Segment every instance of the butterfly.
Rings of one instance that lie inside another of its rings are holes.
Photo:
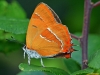
[[[40,58],[41,60],[41,64],[44,68],[43,60],[42,62],[42,58],[53,58],[58,57],[62,56],[60,57],[70,58],[71,56],[71,54],[74,50],[72,46],[73,46],[72,40],[71,38],[71,34],[69,32],[68,28],[64,25],[61,23],[61,21],[55,12],[46,4],[42,2],[38,4],[31,17],[28,27],[26,38],[26,44],[23,48],[24,52],[24,58],[25,56],[25,52],[28,56],[28,63],[30,64],[31,57],[32,58],[36,58],[36,59]]]

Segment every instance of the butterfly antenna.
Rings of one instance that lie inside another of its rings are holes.
[[[78,45],[72,44],[72,46],[80,46]],[[80,51],[78,50],[77,50],[73,48],[74,51]]]
[[[74,49],[74,51],[80,51],[75,49]]]
[[[11,36],[11,39],[6,39],[7,41],[19,43],[22,45],[26,45],[25,44],[20,42],[13,38],[13,36]]]
[[[72,45],[75,46],[80,46],[78,45]]]
[[[76,44],[72,43],[72,46],[80,46],[78,45],[74,45]]]
[[[43,63],[43,61],[41,57],[40,59],[42,67],[45,67]]]

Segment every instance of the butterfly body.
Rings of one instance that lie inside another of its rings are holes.
[[[28,60],[29,64],[30,62],[30,58],[39,58],[43,59],[41,58],[51,57],[62,56],[68,58],[70,58],[71,53],[74,51],[72,47],[74,45],[71,42],[71,36],[69,32],[67,27],[61,23],[60,19],[59,18],[51,8],[44,3],[40,3],[36,8],[30,20],[27,32],[26,41],[26,45],[27,46],[23,47],[24,52],[28,55],[29,62]]]

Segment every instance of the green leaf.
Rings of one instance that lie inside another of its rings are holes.
[[[0,52],[2,52],[2,53],[6,54],[13,51],[20,50],[21,49],[22,50],[23,44],[21,44],[25,42],[25,34],[18,34],[17,36],[16,34],[11,34],[11,33],[8,33],[1,30],[0,30],[0,34],[1,36],[0,36]],[[12,35],[13,39],[11,38]],[[5,39],[8,39],[8,40]],[[10,40],[8,41],[8,40]]]
[[[14,0],[13,2],[12,0],[12,3],[8,5],[6,15],[8,17],[15,18],[19,18],[17,19],[21,18],[24,19],[22,18],[26,18],[26,14],[22,7],[20,6],[18,2]]]
[[[6,1],[2,0],[0,2],[0,16],[1,16],[5,15],[7,6],[8,6],[8,3]]]
[[[0,30],[5,30],[3,31],[10,32],[16,34],[21,34],[26,33],[27,28],[29,20],[27,19],[16,19],[12,18],[0,17]]]
[[[31,72],[29,71],[24,71],[17,74],[18,75],[44,75],[46,74],[40,71],[34,71],[36,72],[32,71]]]
[[[100,74],[100,69],[99,69],[95,72],[98,73]]]
[[[88,66],[95,69],[100,69],[100,50],[97,50],[96,53],[95,52],[93,56],[92,54],[92,58],[89,63]]]
[[[77,71],[71,74],[72,75],[78,75],[85,74],[85,75],[89,73],[93,73],[94,70],[90,68],[88,68],[86,69]]]
[[[95,35],[91,34],[89,35],[88,46],[88,54],[89,52],[88,56],[90,60],[91,59],[91,55],[92,57],[93,55],[96,51],[100,49],[100,36],[99,35]]]
[[[75,61],[76,60],[70,59],[64,59],[64,61],[68,71],[71,73],[72,73],[81,69],[81,68],[80,64]]]
[[[17,74],[18,75],[56,75],[49,72],[36,71],[23,71]]]
[[[99,75],[99,73],[89,73],[91,74],[86,74],[89,75]]]
[[[23,71],[39,71],[48,72],[52,73],[56,75],[67,75],[69,74],[65,71],[61,69],[52,67],[44,67],[32,65],[28,65],[28,64],[21,63],[19,66],[19,68]]]

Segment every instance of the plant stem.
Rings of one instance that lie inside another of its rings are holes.
[[[80,37],[78,37],[72,34],[71,35],[72,38],[76,38],[75,39],[80,41],[80,43],[82,50],[82,69],[83,69],[87,68],[88,60],[88,36],[89,26],[90,18],[91,10],[92,8],[100,5],[100,1],[96,2],[97,3],[92,3],[91,0],[84,0],[84,20],[83,25],[82,36]]]
[[[84,20],[82,33],[82,37],[80,37],[80,42],[82,49],[82,69],[88,68],[87,67],[88,57],[88,53],[87,49],[88,45],[88,35],[89,25],[90,19],[91,5],[91,0],[85,0],[84,7]]]

